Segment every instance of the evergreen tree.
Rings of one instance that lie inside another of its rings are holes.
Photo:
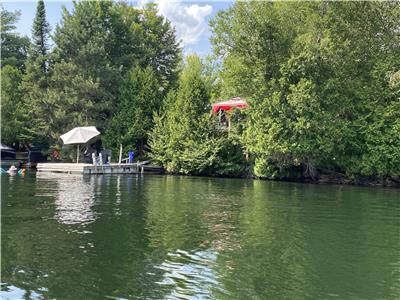
[[[214,32],[213,42],[216,54],[223,58],[221,76],[223,93],[233,93],[248,97],[250,102],[244,140],[254,162],[254,174],[263,177],[289,177],[302,176],[315,178],[319,171],[337,171],[355,175],[398,175],[398,169],[393,167],[398,159],[391,144],[397,145],[397,138],[388,138],[396,129],[396,110],[398,98],[394,98],[386,79],[388,72],[398,71],[400,61],[399,28],[400,5],[395,2],[309,2],[305,3],[267,2],[239,2],[226,11],[220,13],[211,24]],[[374,157],[375,169],[367,162],[369,154]]]
[[[117,150],[121,143],[124,147],[125,151],[137,149],[140,155],[144,155],[144,149],[147,143],[148,134],[153,126],[153,114],[158,112],[162,103],[163,97],[161,91],[161,87],[153,70],[149,67],[143,70],[139,67],[135,67],[132,71],[128,73],[123,85],[120,98],[118,102],[117,112],[110,121],[106,133],[105,140],[105,144],[110,148]]]
[[[213,139],[214,131],[209,115],[210,108],[209,101],[210,96],[204,79],[202,76],[203,67],[199,57],[194,55],[187,57],[186,64],[179,78],[177,91],[173,91],[169,93],[164,104],[164,110],[162,114],[155,116],[155,126],[150,136],[151,155],[153,159],[161,163],[169,172],[182,173],[196,173],[194,174],[205,173],[215,163],[219,149],[217,139]]]
[[[54,107],[50,104],[48,91],[49,79],[49,71],[48,45],[48,41],[50,30],[49,25],[46,20],[45,6],[43,0],[39,0],[37,6],[36,14],[32,27],[32,42],[29,51],[29,55],[26,64],[26,72],[23,77],[21,88],[24,98],[23,108],[24,114],[24,124],[20,139],[27,142],[45,145],[49,145],[51,133],[52,117]]]
[[[43,0],[38,0],[35,17],[33,22],[32,31],[32,42],[30,52],[30,60],[40,60],[39,64],[40,64],[43,74],[47,74],[47,63],[45,57],[48,51],[48,39],[50,32],[50,28],[49,24],[46,19],[45,5]]]
[[[63,82],[67,86],[76,85],[74,89],[64,89],[63,96],[71,103],[77,101],[83,104],[86,100],[91,112],[87,119],[90,124],[98,127],[102,133],[112,127],[114,116],[122,117],[123,113],[120,109],[125,108],[127,104],[126,82],[133,67],[137,66],[144,69],[150,67],[165,91],[172,82],[179,54],[179,49],[176,43],[174,31],[168,22],[162,17],[157,15],[155,8],[146,8],[142,10],[129,6],[125,3],[117,3],[110,1],[87,1],[74,3],[74,9],[72,13],[64,10],[61,23],[56,29],[54,36],[55,45],[54,54],[55,66],[67,63],[76,74],[69,73],[67,82]],[[82,87],[81,82],[96,83],[96,89],[91,89],[89,94],[82,90],[78,90]],[[55,91],[63,87],[62,78],[60,78]],[[130,146],[136,138],[131,136],[128,140]],[[77,114],[83,114],[84,110],[76,110]],[[84,98],[77,100],[77,95]],[[141,143],[146,140],[141,137]],[[146,128],[145,121],[142,125]],[[159,43],[154,41],[164,41]]]
[[[24,124],[20,138],[27,142],[54,145],[59,141],[59,135],[75,126],[96,125],[102,133],[112,122],[114,115],[124,115],[120,110],[129,106],[126,93],[121,97],[124,87],[125,77],[129,77],[127,71],[136,65],[151,72],[162,87],[156,86],[155,91],[159,94],[157,101],[161,101],[163,95],[174,81],[179,55],[179,48],[175,40],[175,34],[170,24],[162,17],[157,15],[154,5],[142,10],[131,7],[124,3],[117,3],[106,1],[74,3],[74,11],[70,13],[64,9],[62,20],[54,35],[55,47],[53,53],[48,53],[48,35],[50,30],[45,17],[44,1],[39,1],[32,31],[33,44],[30,48],[26,71],[22,79],[21,88],[24,100],[23,110]],[[140,136],[129,138],[134,142],[145,145],[149,121],[135,125],[136,132],[141,132]],[[144,110],[145,119],[152,114],[149,109],[155,109],[153,105]],[[134,101],[143,101],[135,97]]]
[[[168,91],[172,87],[173,87],[178,77],[178,65],[181,60],[181,53],[179,43],[176,39],[176,36],[174,28],[168,20],[158,15],[157,6],[152,3],[148,3],[142,12],[141,16],[142,30],[141,30],[143,42],[141,46],[142,57],[140,57],[140,63],[143,68],[149,66],[154,70],[156,75],[162,86],[164,91]],[[128,10],[124,10],[126,14]]]

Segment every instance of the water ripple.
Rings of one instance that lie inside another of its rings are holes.
[[[165,272],[162,280],[156,283],[165,286],[169,286],[171,289],[171,293],[164,298],[169,299],[214,299],[213,294],[217,291],[220,293],[226,294],[227,293],[219,284],[218,276],[216,272],[213,268],[217,258],[217,252],[209,250],[192,252],[181,250],[176,250],[178,251],[168,253],[167,258],[162,264],[155,267]]]

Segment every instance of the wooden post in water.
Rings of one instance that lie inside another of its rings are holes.
[[[120,148],[119,159],[119,164],[121,164],[122,158],[122,144],[120,144]]]

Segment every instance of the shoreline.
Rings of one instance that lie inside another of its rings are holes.
[[[357,186],[364,187],[377,187],[400,188],[400,176],[396,178],[392,177],[386,178],[381,178],[370,176],[359,176],[351,178],[341,173],[320,173],[318,178],[314,179],[302,177],[298,178],[288,177],[276,178],[260,177],[250,174],[229,175],[213,174],[189,174],[169,172],[165,171],[165,170],[157,174],[161,175],[184,176],[193,177],[224,178],[229,179],[246,179],[268,181],[288,182],[308,184],[327,185]],[[38,172],[36,168],[32,168],[35,173]]]
[[[258,177],[254,175],[247,175],[243,174],[241,175],[235,176],[212,174],[184,174],[178,173],[164,172],[160,175],[184,176],[193,177],[223,178],[230,179],[246,179],[268,181],[287,182],[308,184],[327,185],[355,186],[364,187],[392,188],[400,188],[400,176],[398,179],[392,178],[382,178],[362,176],[353,179],[347,177],[342,174],[339,176],[329,176],[326,174],[321,175],[318,179],[302,178],[276,178]]]

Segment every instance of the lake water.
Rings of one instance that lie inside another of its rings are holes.
[[[87,177],[69,175],[37,173],[21,177],[1,176],[1,213],[2,217],[1,256],[1,298],[7,299],[400,299],[400,190],[392,189],[300,184],[251,180],[161,176],[109,176]]]

